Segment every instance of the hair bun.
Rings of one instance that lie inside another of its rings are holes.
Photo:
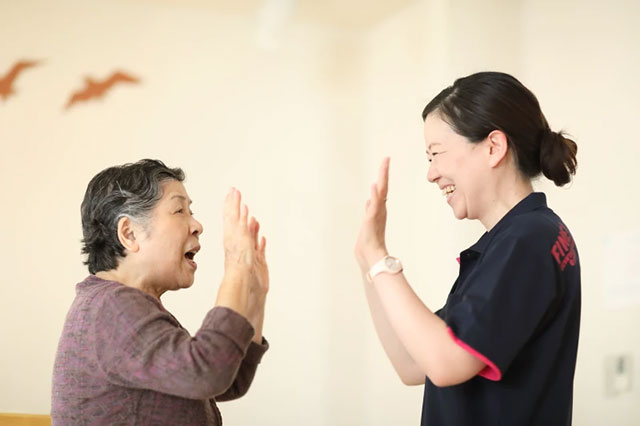
[[[562,186],[570,182],[572,175],[575,175],[577,164],[576,153],[577,155],[577,144],[566,136],[563,132],[555,132],[547,127],[542,134],[540,153],[540,162],[541,170],[545,177],[551,180],[558,186]]]

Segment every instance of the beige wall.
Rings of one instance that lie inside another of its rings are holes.
[[[265,332],[273,345],[247,397],[221,406],[227,424],[317,425],[334,424],[363,425],[418,424],[423,387],[403,387],[385,358],[368,317],[352,249],[368,184],[382,155],[392,155],[389,248],[404,261],[409,280],[431,308],[440,307],[455,277],[457,252],[472,243],[483,230],[476,223],[457,222],[427,179],[419,113],[426,102],[456,77],[490,67],[514,73],[537,94],[553,127],[569,129],[579,143],[580,173],[569,190],[538,184],[548,195],[552,206],[569,224],[579,245],[583,266],[583,322],[574,407],[576,425],[638,424],[638,391],[607,400],[603,391],[603,357],[609,353],[630,352],[636,358],[635,384],[639,383],[640,347],[633,335],[640,318],[640,307],[608,312],[601,303],[603,241],[609,232],[638,228],[639,199],[628,183],[633,161],[640,153],[631,127],[640,110],[638,76],[639,7],[629,1],[601,2],[417,1],[374,26],[346,29],[294,19],[282,30],[279,48],[271,51],[257,47],[254,14],[151,1],[59,1],[31,0],[0,5],[0,74],[19,58],[47,59],[42,66],[28,70],[17,80],[18,95],[0,104],[0,175],[7,189],[0,223],[2,268],[0,336],[4,348],[0,370],[0,411],[45,413],[49,411],[51,367],[64,316],[73,297],[73,285],[87,274],[80,260],[79,204],[89,178],[106,166],[152,156],[184,168],[195,211],[204,224],[198,276],[192,289],[164,296],[166,306],[193,332],[214,300],[221,273],[220,201],[229,185],[239,186],[268,236],[272,283]],[[143,85],[117,88],[103,100],[62,111],[70,92],[78,88],[85,73],[101,77],[120,66],[143,79]]]

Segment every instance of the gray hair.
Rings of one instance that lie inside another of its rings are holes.
[[[126,256],[125,249],[120,242],[117,235],[118,221],[124,216],[141,223],[146,223],[152,211],[162,196],[161,183],[167,180],[183,181],[185,177],[181,168],[170,168],[158,160],[144,159],[137,162],[107,168],[96,175],[89,183],[81,207],[83,238],[82,253],[87,255],[86,264],[91,274],[117,268],[119,259]]]

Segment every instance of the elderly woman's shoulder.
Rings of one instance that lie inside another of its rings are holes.
[[[91,306],[91,309],[103,315],[110,315],[126,313],[136,315],[142,315],[160,311],[164,311],[160,302],[149,295],[138,289],[130,287],[116,281],[102,279],[92,274],[82,282],[78,284],[77,291],[77,297],[84,300],[87,305]]]

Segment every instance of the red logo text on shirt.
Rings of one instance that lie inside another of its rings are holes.
[[[559,232],[558,237],[551,250],[551,253],[563,271],[568,264],[571,266],[575,266],[577,258],[575,243],[567,228],[561,223],[559,223]]]

